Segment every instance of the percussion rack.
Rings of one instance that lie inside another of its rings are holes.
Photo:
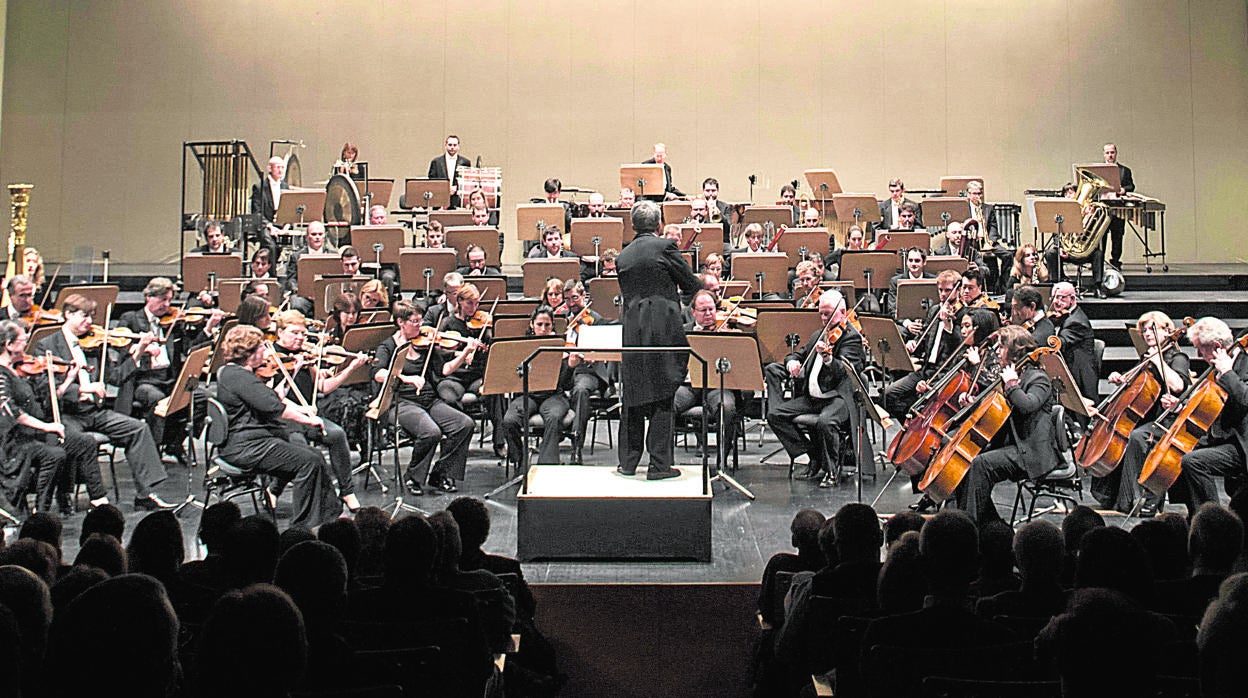
[[[180,260],[186,255],[186,231],[199,231],[199,225],[208,220],[215,220],[225,226],[233,225],[244,250],[248,241],[250,223],[244,219],[249,216],[251,177],[254,172],[257,181],[263,178],[263,173],[246,141],[239,139],[205,141],[183,141],[182,148],[181,214],[178,227],[180,240]],[[188,176],[188,161],[193,158],[198,167],[200,178],[200,205],[198,211],[188,210],[188,188],[193,187],[193,178]]]

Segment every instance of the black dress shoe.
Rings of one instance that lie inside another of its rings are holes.
[[[631,470],[627,469],[623,466],[617,466],[616,470],[617,474],[627,477],[631,477],[636,474],[636,470],[634,469]]]
[[[827,473],[819,482],[817,487],[825,489],[833,487],[837,484],[836,478],[830,473]]]
[[[681,474],[681,470],[674,468],[670,468],[659,470],[650,467],[647,472],[646,479],[651,481],[667,479],[679,477]]]
[[[821,470],[813,468],[806,468],[806,469],[795,475],[795,479],[802,480],[813,480],[823,478],[823,473]]]
[[[164,447],[164,454],[172,458],[178,463],[184,466],[188,466],[189,462],[187,454],[183,444],[171,444]]]
[[[931,498],[925,494],[917,502],[909,506],[910,510],[920,514],[926,513],[935,508],[936,504]]]
[[[152,494],[145,498],[135,498],[134,505],[136,510],[157,511],[165,511],[174,509],[177,506],[164,501],[154,494]]]
[[[405,486],[407,493],[413,496],[419,497],[424,495],[424,491],[420,484],[410,481],[406,481]]]
[[[446,493],[456,493],[458,490],[453,479],[449,477],[442,477],[431,482],[437,490]]]

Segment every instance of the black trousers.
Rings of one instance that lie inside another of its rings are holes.
[[[672,398],[635,405],[623,405],[618,434],[618,452],[621,469],[630,472],[634,472],[640,463],[643,450],[649,452],[649,470],[657,472],[672,468],[674,461],[674,415]]]
[[[106,499],[108,492],[104,485],[98,459],[98,447],[94,439],[67,421],[63,420],[66,430],[65,442],[59,446],[65,451],[66,457],[65,467],[60,472],[55,489],[67,497],[72,497],[76,482],[81,481],[85,486],[90,500]]]
[[[1016,251],[1000,243],[982,254],[985,264],[991,268],[992,277],[995,281],[992,287],[994,293],[1003,293],[1009,278],[1015,252]]]
[[[1104,281],[1104,244],[1093,251],[1089,261],[1091,265],[1093,282],[1097,287]],[[1067,280],[1058,263],[1059,251],[1056,247],[1050,246],[1045,252],[1045,258],[1050,274],[1051,279],[1053,282]]]
[[[919,398],[917,387],[920,382],[926,379],[920,372],[914,371],[891,383],[885,392],[884,401],[884,406],[887,412],[895,419],[903,421],[910,409]]]
[[[600,377],[591,373],[579,373],[574,375],[570,396],[571,409],[575,411],[573,439],[574,449],[582,449],[585,440],[587,425],[591,415],[591,400],[594,395],[606,389],[607,385]]]
[[[1125,234],[1125,229],[1126,221],[1116,216],[1111,216],[1107,235],[1109,250],[1109,258],[1116,266],[1120,266],[1123,252],[1123,242]],[[1101,248],[1104,249],[1104,243]]]
[[[568,399],[561,394],[557,393],[539,401],[531,397],[527,399],[522,396],[514,398],[509,405],[503,420],[503,429],[508,449],[508,458],[518,465],[521,461],[521,454],[526,447],[524,433],[529,419],[535,412],[540,413],[543,423],[543,432],[536,464],[560,464],[559,445],[563,437],[563,422],[569,410]]]
[[[291,438],[299,443],[311,444],[328,447],[330,469],[337,482],[339,496],[344,497],[354,492],[350,455],[351,451],[346,434],[342,427],[323,417],[324,431],[308,426],[291,424],[293,428],[288,432]]]
[[[1000,517],[992,500],[992,489],[998,482],[1023,480],[1028,475],[1023,466],[1020,452],[1017,446],[1011,445],[983,452],[972,461],[969,471],[954,493],[957,507],[967,513],[978,525]]]
[[[783,403],[768,414],[768,423],[790,457],[794,458],[804,453],[809,453],[811,469],[831,472],[834,465],[833,459],[839,454],[840,433],[849,423],[850,413],[845,401],[838,396],[830,399],[812,398],[806,395],[801,395]],[[795,419],[804,414],[818,414],[818,426],[809,435],[797,426]]]
[[[221,450],[222,457],[234,466],[267,474],[281,481],[290,483],[293,489],[294,507],[291,525],[310,529],[335,519],[341,512],[342,506],[330,482],[330,473],[321,452],[312,446],[275,437],[269,437],[236,444],[226,443]]]
[[[399,400],[396,407],[398,426],[414,441],[407,478],[412,483],[423,484],[430,471],[433,455],[441,439],[442,445],[441,457],[431,473],[461,480],[465,475],[468,449],[473,430],[473,420],[461,411],[441,400],[436,400],[427,408],[406,400]],[[393,411],[387,416],[387,421],[394,421]]]
[[[137,404],[138,416],[146,421],[155,441],[159,444],[166,445],[180,444],[187,437],[186,426],[191,412],[194,412],[195,427],[194,431],[197,435],[202,429],[206,412],[208,392],[202,388],[196,388],[192,394],[192,406],[188,409],[183,409],[166,418],[159,417],[153,412],[158,402],[166,397],[173,386],[165,386],[153,383],[140,383],[135,387],[134,400]]]
[[[141,499],[149,496],[153,488],[167,478],[167,473],[160,459],[152,433],[145,422],[107,409],[91,407],[86,411],[65,416],[63,420],[67,431],[74,430],[81,432],[97,432],[106,435],[115,444],[125,449],[125,455],[135,481],[136,497]],[[84,481],[90,486],[90,481],[84,477]]]
[[[1184,484],[1188,494],[1187,501],[1189,508],[1189,514],[1193,514],[1205,502],[1218,502],[1219,498],[1215,476],[1243,476],[1245,472],[1245,460],[1235,443],[1220,442],[1216,443],[1205,442],[1182,457],[1180,478],[1176,485]]]
[[[682,415],[696,404],[702,404],[708,428],[718,428],[720,420],[721,394],[722,396],[724,430],[719,441],[724,447],[725,453],[731,450],[736,437],[737,391],[713,389],[708,391],[694,389],[688,386],[681,386],[677,390],[674,400],[674,410],[677,415]],[[699,443],[701,443],[701,430],[698,434]]]
[[[1146,423],[1133,430],[1130,434],[1119,466],[1105,477],[1093,478],[1090,490],[1098,502],[1107,507],[1111,507],[1123,513],[1130,512],[1137,498],[1143,496],[1146,501],[1155,503],[1161,501],[1159,497],[1137,483],[1151,447],[1150,435],[1154,440],[1164,434],[1165,429],[1159,425]]]

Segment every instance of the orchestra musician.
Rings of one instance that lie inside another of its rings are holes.
[[[1010,313],[1011,323],[1029,330],[1038,345],[1043,345],[1047,342],[1048,338],[1056,335],[1056,327],[1046,313],[1043,304],[1041,293],[1032,286],[1022,286],[1015,290],[1012,296]]]
[[[204,229],[204,243],[194,248],[190,252],[193,254],[228,254],[230,250],[227,245],[227,238],[221,227],[220,223],[214,220],[206,223]]]
[[[719,424],[722,404],[724,430],[720,437],[720,444],[730,449],[735,440],[738,404],[742,396],[738,390],[696,389],[683,383],[676,391],[673,403],[674,414],[682,415],[695,405],[702,405],[704,417],[708,425]],[[692,321],[684,326],[685,332],[717,332],[716,300],[713,294],[704,289],[694,293],[692,304]],[[698,449],[705,449],[707,445],[702,442],[702,430],[697,430]],[[719,465],[718,460],[712,460],[712,476]]]
[[[30,324],[40,324],[41,318],[33,317],[35,285],[30,278],[23,274],[14,276],[7,280],[5,286],[9,299],[9,304],[0,310],[0,319],[26,321]]]
[[[900,331],[904,339],[908,342],[916,339],[933,320],[939,311],[939,305],[949,302],[954,303],[960,303],[960,296],[955,298],[955,291],[959,288],[960,276],[955,270],[947,269],[942,271],[936,276],[937,286],[937,303],[928,307],[925,316],[922,320],[906,319],[899,320]]]
[[[310,314],[314,308],[310,300],[299,295],[298,282],[298,262],[304,255],[318,255],[337,254],[338,250],[326,240],[326,229],[324,223],[320,221],[313,221],[308,224],[304,238],[304,244],[290,252],[286,264],[286,272],[283,284],[284,290],[291,294],[291,307],[299,310],[305,314]]]
[[[259,230],[259,243],[261,247],[267,249],[272,259],[277,259],[279,248],[273,236],[275,215],[279,207],[282,192],[289,187],[285,180],[286,160],[279,156],[272,156],[267,163],[266,176],[258,183],[253,185],[250,200],[250,214],[260,215],[265,225]]]
[[[472,225],[482,227],[491,227],[490,220],[490,213],[488,209],[484,208],[471,208]]]
[[[370,207],[369,212],[369,225],[385,225],[388,221],[388,217],[385,206],[380,204],[375,204]]]
[[[859,374],[866,368],[866,358],[861,335],[846,322],[847,314],[846,301],[839,291],[830,288],[821,294],[818,307],[821,320],[830,331],[822,328],[812,335],[802,348],[788,355],[783,367],[772,363],[765,371],[770,401],[776,406],[769,410],[767,421],[791,459],[805,453],[810,457],[809,467],[802,477],[806,479],[821,478],[819,486],[825,488],[835,485],[834,472],[845,444],[841,444],[841,432],[855,420],[852,409],[852,388],[841,360],[846,361]],[[799,416],[811,413],[819,414],[818,425],[808,437],[794,421]],[[793,398],[782,402],[782,381],[786,374],[794,379]]]
[[[661,143],[655,143],[653,150],[653,156],[649,159],[643,161],[643,164],[662,164],[664,173],[664,192],[662,199],[667,200],[671,200],[683,197],[684,193],[677,188],[673,182],[672,171],[670,165],[666,162],[667,154],[667,150],[665,144]]]
[[[759,253],[766,252],[763,246],[763,228],[761,224],[757,223],[749,223],[742,232],[743,246],[733,250],[728,253],[729,265],[733,255],[748,253]]]
[[[994,205],[984,202],[984,187],[981,181],[972,181],[967,184],[967,196],[972,216],[963,224],[968,227],[972,221],[977,225],[979,241],[978,247],[987,263],[991,277],[1003,283],[1006,277],[1005,272],[1014,255],[1014,250],[1010,248],[1003,238],[994,211]]]
[[[1180,400],[1180,395],[1191,385],[1190,359],[1175,343],[1171,343],[1161,354],[1160,361],[1148,361],[1143,369],[1152,372],[1161,385],[1162,391],[1153,407],[1143,415],[1129,435],[1119,466],[1106,476],[1093,478],[1090,491],[1102,507],[1115,509],[1123,513],[1131,513],[1139,501],[1138,516],[1150,519],[1162,510],[1165,498],[1138,484],[1144,464],[1153,444],[1165,433],[1165,426],[1156,421],[1161,412],[1175,406]],[[1161,311],[1151,311],[1142,315],[1136,322],[1136,327],[1147,346],[1149,354],[1155,354],[1157,348],[1175,329],[1172,319]],[[1116,371],[1109,374],[1108,382],[1116,386],[1122,385],[1127,378]]]
[[[803,210],[800,227],[807,228],[817,228],[821,226],[821,220],[819,210],[813,207]]]
[[[592,411],[591,400],[594,395],[604,395],[616,376],[614,363],[587,359],[582,353],[574,352],[568,355],[567,363],[572,370],[569,390],[572,410],[575,414],[574,432],[572,436],[573,450],[572,463],[583,463],[582,451],[588,424]],[[585,324],[599,325],[607,323],[601,315],[586,304],[587,294],[583,283],[577,279],[569,279],[564,284],[562,293],[563,309],[554,311],[556,315],[565,315],[569,321],[567,340],[570,344],[576,344],[579,336],[579,327]]]
[[[839,274],[840,266],[843,255],[846,251],[859,251],[865,249],[865,237],[862,228],[857,225],[852,225],[847,229],[846,236],[846,247],[831,250],[827,259],[826,259],[828,270],[834,273],[839,280]]]
[[[994,310],[999,310],[999,304],[990,298],[984,290],[984,278],[981,270],[969,268],[962,273],[961,301],[964,308],[975,308],[982,307]]]
[[[592,218],[603,218],[607,216],[606,211],[606,206],[605,197],[599,192],[591,192],[588,198],[587,205],[588,213],[587,217]]]
[[[795,187],[791,184],[784,184],[780,190],[780,199],[776,204],[781,205],[790,206],[792,216],[791,223],[795,223],[800,220],[801,211],[797,199],[797,192]]]
[[[1062,340],[1061,353],[1083,397],[1096,402],[1099,394],[1099,381],[1096,368],[1094,334],[1091,322],[1083,309],[1078,306],[1078,298],[1074,286],[1067,282],[1058,282],[1052,289],[1051,316],[1059,338]]]
[[[0,489],[12,491],[19,503],[24,503],[27,483],[32,484],[36,495],[34,511],[51,511],[55,500],[59,500],[60,514],[64,517],[73,513],[72,494],[74,487],[74,475],[76,471],[86,485],[92,508],[109,502],[100,472],[97,457],[98,448],[93,438],[79,430],[67,432],[63,424],[49,421],[43,402],[36,395],[31,383],[18,372],[17,362],[25,355],[28,332],[24,321],[0,320],[0,394],[6,395],[5,416],[15,421],[2,441],[5,456],[20,467],[17,472],[0,474]]]
[[[268,348],[260,331],[253,327],[240,324],[228,330],[221,347],[227,362],[217,373],[217,397],[228,415],[228,434],[220,449],[221,456],[235,466],[260,472],[293,485],[294,503],[291,526],[310,529],[333,520],[341,513],[342,507],[329,483],[329,472],[321,452],[312,446],[290,440],[284,422],[291,422],[320,429],[324,422],[310,410],[283,399],[256,374],[256,370],[266,364]]]
[[[563,234],[559,226],[549,226],[543,231],[542,244],[533,248],[526,257],[534,259],[578,258],[577,254],[564,248]]]
[[[705,259],[701,271],[704,273],[713,275],[718,279],[723,279],[724,267],[724,257],[716,253],[709,253]]]
[[[441,222],[437,220],[431,220],[426,224],[423,242],[426,249],[441,249],[445,248],[445,234],[443,226]]]
[[[332,343],[340,345],[346,330],[357,323],[362,308],[356,295],[350,292],[343,292],[333,303],[326,321],[325,330]]]
[[[803,260],[796,266],[794,284],[792,293],[795,308],[816,308],[818,303],[820,283],[816,265],[811,260]]]
[[[997,433],[1004,433],[1005,445],[984,450],[971,463],[970,468],[955,492],[956,504],[979,525],[1000,518],[991,496],[994,485],[1004,481],[1038,477],[1053,470],[1059,464],[1052,411],[1054,400],[1053,385],[1048,375],[1038,367],[1028,366],[1019,371],[1014,366],[1037,346],[1030,333],[1018,326],[1005,326],[995,332],[997,358],[1000,365],[1001,388],[1010,406],[1009,429],[1003,428]]]
[[[250,276],[255,279],[274,279],[272,260],[275,258],[275,254],[268,248],[262,247],[256,250],[253,254],[250,263]]]
[[[1116,269],[1121,270],[1122,262],[1123,240],[1125,232],[1125,220],[1117,216],[1111,216],[1107,236],[1110,246],[1109,264]],[[1105,164],[1117,164],[1119,172],[1121,185],[1115,195],[1119,196],[1135,191],[1135,186],[1131,169],[1118,162],[1118,151],[1115,143],[1106,143],[1103,148]],[[1102,243],[1102,255],[1106,244]]]
[[[524,434],[529,418],[535,413],[540,413],[543,424],[543,432],[536,461],[537,464],[560,464],[559,445],[563,437],[563,422],[569,410],[569,402],[564,393],[570,386],[572,379],[570,359],[566,358],[561,363],[556,390],[531,393],[527,396],[519,395],[513,398],[507,407],[502,421],[507,447],[507,456],[518,468],[525,447]],[[554,336],[554,310],[548,306],[540,305],[531,314],[526,336]],[[580,464],[580,459],[574,456],[572,463]]]
[[[626,210],[631,209],[635,202],[636,198],[634,190],[628,187],[622,187],[617,201],[612,208]]]
[[[557,311],[557,313],[562,313],[566,311],[564,304],[564,292],[565,288],[563,280],[554,277],[546,279],[542,295],[540,299],[540,304],[548,305]]]
[[[423,320],[426,326],[435,327],[454,304],[454,300],[459,290],[465,283],[463,276],[457,272],[447,272],[442,279],[442,291],[437,303],[431,305],[423,313]]]
[[[362,284],[359,288],[358,295],[360,305],[362,310],[388,312],[390,305],[390,298],[385,284],[380,279],[371,279]]]
[[[718,199],[719,189],[718,179],[707,177],[702,184],[703,197],[707,203],[710,220],[714,221],[715,216],[718,215],[723,231],[722,241],[723,249],[725,253],[731,249],[732,242],[731,237],[731,207]]]
[[[343,146],[338,160],[333,164],[332,173],[345,175],[352,179],[360,179],[362,174],[358,163],[359,151],[357,146],[351,142],[346,142]]]
[[[888,185],[890,198],[880,203],[880,209],[881,221],[875,225],[878,231],[898,230],[907,230],[923,227],[921,212],[918,203],[905,197],[905,184],[900,178],[893,178]],[[902,226],[902,210],[908,204],[913,207],[912,223],[907,227]]]
[[[23,269],[22,274],[32,281],[35,287],[34,290],[36,294],[41,293],[46,282],[45,274],[44,261],[40,252],[34,246],[27,246],[23,252]]]
[[[896,316],[896,301],[899,282],[904,279],[915,280],[934,279],[935,275],[925,271],[927,256],[927,250],[921,247],[916,246],[905,251],[905,270],[891,278],[888,293],[885,299],[885,307],[888,314]]]
[[[1015,253],[1006,290],[1022,284],[1028,284],[1032,285],[1046,283],[1049,279],[1049,273],[1046,265],[1040,263],[1038,250],[1033,243],[1025,243],[1019,247]]]
[[[136,488],[135,509],[166,510],[175,507],[160,498],[152,489],[168,477],[162,463],[152,433],[145,422],[106,408],[102,405],[106,392],[104,381],[91,379],[93,370],[97,376],[101,361],[89,362],[78,339],[91,331],[96,303],[76,293],[67,296],[62,306],[65,322],[61,330],[40,340],[31,353],[39,357],[49,351],[54,357],[74,364],[63,379],[58,377],[55,389],[61,406],[62,418],[67,432],[97,432],[106,435],[112,443],[125,449],[126,459],[130,467]],[[44,373],[37,381],[37,390],[48,391],[48,378]]]
[[[474,244],[470,244],[465,253],[468,264],[457,269],[458,273],[465,277],[474,276],[496,276],[501,275],[500,268],[486,265],[487,254],[483,248]]]
[[[1105,293],[1102,287],[1104,279],[1104,263],[1105,255],[1104,244],[1095,248],[1085,262],[1090,266],[1093,286],[1098,297],[1105,297]],[[1060,247],[1060,237],[1054,235],[1044,253],[1045,262],[1051,277],[1058,279],[1064,278],[1060,260],[1066,260],[1068,256]],[[1072,199],[1077,197],[1077,187],[1072,183],[1068,182],[1063,185],[1062,192],[1062,197]],[[1085,208],[1083,213],[1087,215],[1089,209]],[[1111,226],[1113,220],[1121,220],[1111,217]]]
[[[931,250],[931,255],[936,256],[953,256],[966,258],[968,265],[968,269],[974,269],[986,272],[986,266],[983,262],[983,258],[979,251],[967,240],[964,224],[956,221],[950,221],[946,227],[944,244]]]
[[[473,419],[439,397],[436,388],[443,375],[439,351],[431,345],[413,347],[400,370],[392,407],[383,420],[388,423],[397,422],[400,428],[412,439],[413,447],[405,481],[406,491],[414,496],[423,496],[427,473],[429,486],[445,492],[457,491],[453,477],[462,478],[466,470],[467,456],[473,430]],[[400,346],[422,336],[422,308],[419,304],[399,299],[393,305],[392,316],[398,330],[377,347],[373,378],[378,383],[385,383],[394,356]],[[439,440],[442,444],[440,460],[430,468]]]
[[[450,184],[450,191],[451,195],[449,204],[450,208],[460,208],[461,202],[457,189],[458,181],[458,168],[463,167],[471,167],[471,161],[466,157],[459,154],[460,142],[458,136],[452,134],[447,136],[444,143],[445,149],[445,154],[431,160],[427,175],[428,179],[448,180]]]
[[[618,275],[616,263],[619,252],[614,248],[609,248],[602,253],[602,268],[600,276],[605,277],[613,277]]]
[[[681,243],[682,235],[681,230],[679,225],[674,223],[668,223],[663,228],[663,237],[677,243],[678,249]]]
[[[244,297],[236,310],[235,317],[238,323],[255,327],[268,335],[272,326],[272,318],[271,314],[273,309],[266,297],[262,295],[251,294]]]
[[[893,418],[903,422],[908,411],[922,393],[926,392],[936,372],[956,350],[964,338],[954,324],[957,319],[954,305],[948,301],[952,294],[953,282],[947,278],[938,281],[938,289],[943,285],[948,289],[942,295],[942,300],[931,308],[922,323],[914,322],[920,331],[916,337],[907,341],[907,349],[920,365],[918,369],[891,383],[884,393],[884,407]],[[932,328],[925,333],[921,331],[928,327]]]
[[[571,206],[569,202],[560,199],[562,192],[562,185],[560,180],[552,177],[545,180],[543,185],[543,189],[545,196],[544,200],[538,199],[532,200],[536,203],[558,204],[562,206],[564,210],[564,221],[563,230],[570,230],[571,226]]]

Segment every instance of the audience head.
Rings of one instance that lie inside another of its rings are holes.
[[[318,530],[317,535],[318,540],[333,546],[342,556],[346,565],[349,578],[354,578],[357,573],[357,567],[361,550],[361,538],[359,529],[353,519],[339,518],[322,525]]]
[[[864,561],[875,562],[879,560],[880,547],[882,543],[882,532],[876,512],[868,505],[857,503],[850,503],[841,507],[832,519],[835,530],[835,546],[838,559],[843,563],[853,561],[860,562]]]
[[[902,511],[891,516],[884,525],[884,541],[886,547],[891,547],[906,531],[920,532],[925,522],[924,517],[916,512],[910,511]]]
[[[131,572],[147,574],[168,583],[177,576],[178,570],[185,557],[181,528],[176,515],[169,511],[160,511],[149,514],[139,521],[132,534],[126,551],[128,568]]]
[[[1062,520],[1061,527],[1067,560],[1066,581],[1073,582],[1075,563],[1083,536],[1091,530],[1105,526],[1104,519],[1095,510],[1083,505],[1078,505]]]
[[[41,658],[48,639],[48,630],[53,618],[53,608],[48,585],[30,570],[18,565],[0,565],[0,605],[7,606],[12,613],[22,638],[21,648],[28,660]],[[11,646],[5,648],[3,652],[11,652],[18,648]]]
[[[436,543],[434,531],[425,517],[418,515],[411,515],[391,524],[385,538],[384,559],[386,584],[395,588],[420,588],[428,585],[435,557]]]
[[[68,604],[89,588],[110,578],[109,574],[103,570],[96,567],[83,565],[74,567],[62,575],[51,588],[50,592],[55,615],[62,613]]]
[[[202,628],[193,682],[199,695],[232,696],[263,698],[288,695],[300,680],[306,667],[308,646],[303,618],[289,595],[271,584],[254,584],[244,588],[228,592],[217,601]]]
[[[296,545],[303,542],[316,540],[316,536],[308,530],[300,527],[290,527],[280,533],[279,538],[278,552],[279,558]]]
[[[488,538],[490,530],[490,517],[488,509],[482,500],[471,497],[458,497],[445,508],[454,518],[459,527],[460,537],[463,553],[468,554],[475,552],[481,548]]]
[[[814,554],[819,552],[819,532],[826,519],[821,512],[813,509],[802,509],[797,512],[790,525],[791,543],[801,554]]]
[[[1199,652],[1199,672],[1202,694],[1208,698],[1229,698],[1240,695],[1243,690],[1243,648],[1248,646],[1248,574],[1240,573],[1228,577],[1220,586],[1218,595],[1207,608],[1200,624],[1196,640]]]
[[[30,515],[22,525],[19,532],[19,539],[31,539],[46,542],[56,550],[59,559],[61,554],[62,538],[62,522],[56,515],[48,512],[38,512]]]
[[[824,566],[828,568],[834,567],[840,562],[836,544],[836,535],[834,518],[827,518],[819,528],[817,538],[818,546],[824,560]]]
[[[1098,587],[1110,589],[1120,592],[1144,607],[1151,606],[1154,595],[1154,585],[1153,572],[1143,548],[1127,531],[1114,527],[1100,527],[1088,532],[1081,540],[1076,565],[1075,586],[1079,588]]]
[[[428,523],[432,527],[436,542],[436,551],[434,563],[434,577],[451,577],[459,571],[459,559],[462,553],[462,547],[459,528],[453,515],[446,510],[433,513],[428,519]]]
[[[92,533],[82,545],[74,561],[74,567],[87,566],[101,570],[111,577],[115,577],[125,574],[127,570],[127,561],[125,552],[119,540],[109,534],[99,533]]]
[[[947,510],[939,513],[926,522],[920,534],[920,550],[923,569],[930,593],[942,596],[965,596],[977,570],[978,560],[978,538],[974,522],[963,511]]]
[[[24,568],[35,574],[48,585],[55,581],[59,563],[59,557],[55,548],[46,542],[28,538],[18,540],[4,548],[0,553],[0,565],[16,565]]]
[[[1130,534],[1141,546],[1148,558],[1157,581],[1181,579],[1187,575],[1188,565],[1187,543],[1180,531],[1173,526],[1159,519],[1147,519],[1138,524],[1130,530]]]
[[[1023,526],[1014,536],[1013,553],[1024,586],[1041,585],[1059,585],[1065,550],[1061,531],[1054,525],[1046,521],[1037,519]]]
[[[273,521],[266,516],[252,515],[243,518],[231,528],[223,561],[227,573],[230,577],[232,586],[240,587],[259,582],[270,583],[275,570],[279,552],[280,538],[277,528]]]
[[[1189,538],[1189,549],[1195,573],[1214,574],[1229,574],[1242,548],[1244,535],[1243,524],[1237,515],[1219,504],[1210,502],[1201,506],[1192,520]]]
[[[982,572],[988,576],[1009,575],[1014,568],[1013,546],[1014,531],[1010,525],[999,519],[995,519],[986,522],[979,527],[978,536]]]
[[[361,545],[358,563],[358,574],[362,577],[380,577],[384,571],[384,552],[389,529],[392,524],[390,516],[379,507],[370,506],[361,508],[356,514],[354,520],[359,532]]]
[[[902,613],[917,610],[922,607],[927,591],[920,551],[921,532],[906,531],[890,546],[885,560],[879,574],[877,584],[877,601],[881,610],[888,613]]]
[[[97,506],[86,513],[82,522],[82,527],[79,537],[80,546],[94,533],[101,533],[111,535],[118,541],[122,540],[125,527],[125,517],[117,507],[111,503]]]
[[[336,623],[346,609],[348,573],[346,561],[338,549],[327,543],[315,540],[309,540],[297,544],[284,553],[279,561],[275,576],[275,584],[290,595],[301,612],[309,630],[325,628]]]
[[[242,518],[239,506],[232,501],[227,500],[212,505],[206,508],[201,516],[200,523],[199,538],[206,548],[209,555],[220,555],[224,553],[230,530]]]

